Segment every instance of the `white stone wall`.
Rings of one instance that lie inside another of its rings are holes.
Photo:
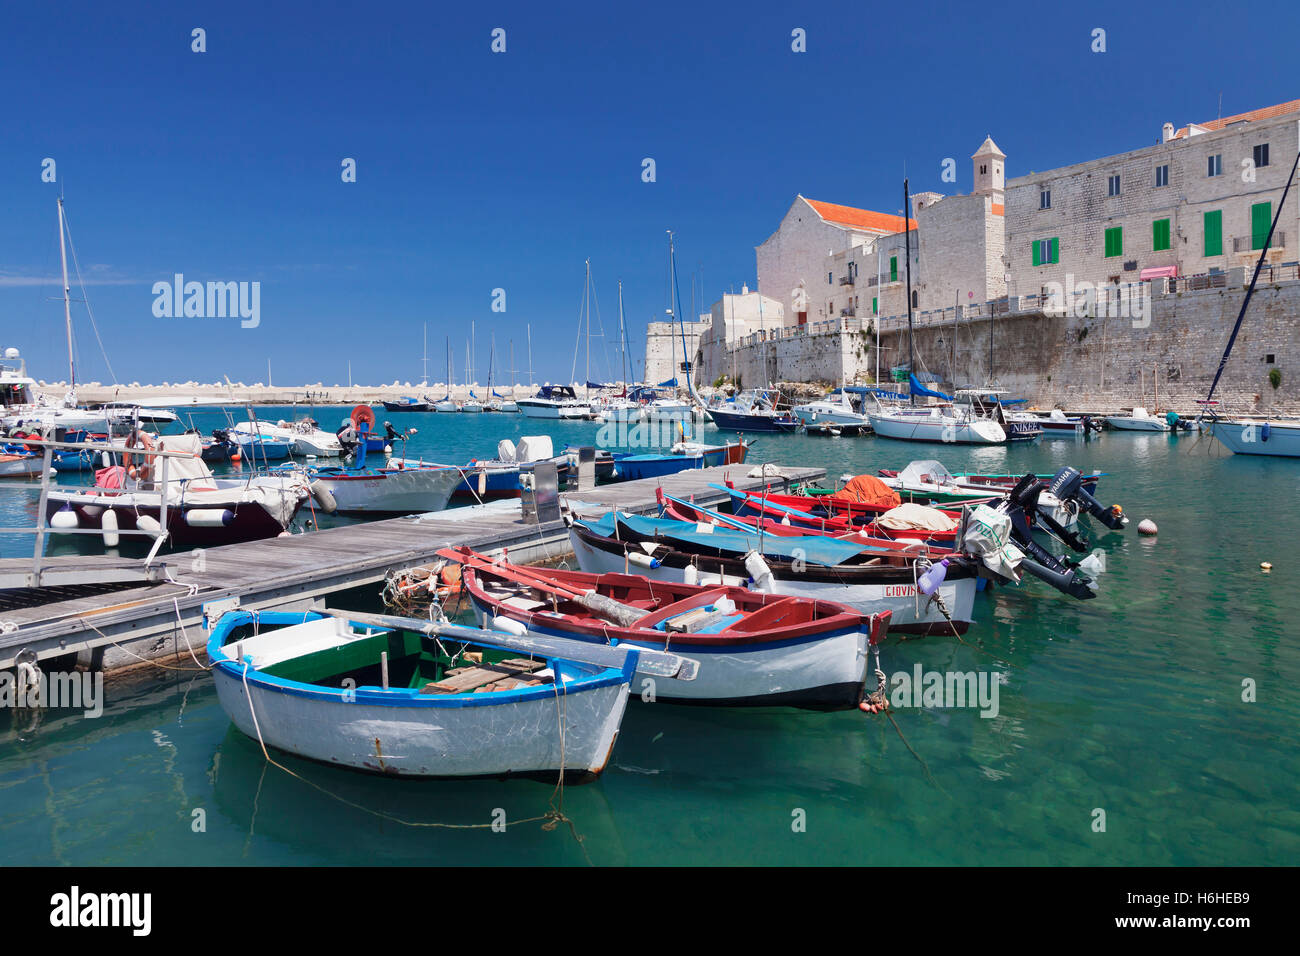
[[[646,333],[646,352],[643,381],[653,384],[675,377],[684,385],[686,380],[680,370],[680,363],[684,361],[682,336],[683,328],[676,323],[658,321],[648,323]],[[708,330],[710,322],[702,321],[684,323],[687,357],[694,363],[699,352],[701,336]]]
[[[1034,295],[1050,283],[1099,283],[1136,281],[1143,269],[1176,265],[1179,275],[1194,275],[1246,265],[1252,268],[1259,251],[1250,249],[1251,205],[1263,201],[1271,201],[1273,213],[1295,156],[1300,128],[1296,113],[1274,119],[1237,124],[1220,131],[1196,135],[1117,155],[1011,180],[1007,186],[1006,213],[1007,258],[1011,295]],[[1278,226],[1285,244],[1270,251],[1270,260],[1279,263],[1300,260],[1300,190],[1294,188]],[[1204,212],[1216,209],[1223,212],[1223,255],[1204,256]],[[1059,263],[1033,266],[1032,242],[1059,237]],[[1269,143],[1271,165],[1254,170],[1255,182],[1243,181],[1242,160],[1251,160],[1254,145]],[[1153,250],[1153,221],[1169,218],[1172,247],[1166,251]],[[1105,257],[1105,229],[1115,227],[1123,229],[1123,254],[1116,257]],[[1208,156],[1222,156],[1222,176],[1207,176]],[[1156,167],[1168,164],[1168,185],[1156,187]],[[1108,196],[1108,177],[1120,175],[1121,195]],[[1051,190],[1051,209],[1040,209],[1040,191]],[[1234,253],[1232,240],[1244,238],[1245,249]]]
[[[758,290],[783,304],[786,325],[797,325],[796,290],[803,289],[806,296],[808,321],[825,318],[827,300],[833,298],[836,288],[834,281],[828,283],[826,257],[868,242],[871,234],[829,224],[801,197],[797,197],[776,231],[756,249]]]

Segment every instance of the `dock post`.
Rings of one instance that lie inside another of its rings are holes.
[[[41,485],[37,515],[37,525],[30,587],[40,587],[41,568],[44,540],[47,526],[46,513],[49,485],[49,478],[52,462],[52,445],[46,445],[43,452],[43,459]]]

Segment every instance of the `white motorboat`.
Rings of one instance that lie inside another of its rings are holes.
[[[579,400],[572,386],[558,385],[543,385],[534,397],[517,401],[520,412],[526,417],[545,419],[577,419],[589,417],[592,409],[589,404]]]
[[[337,435],[320,429],[314,421],[306,419],[294,422],[280,420],[273,424],[266,422],[238,422],[229,430],[239,436],[246,436],[250,439],[260,438],[266,440],[292,442],[295,453],[302,455],[313,455],[319,457],[340,457],[343,452],[342,445]]]
[[[1166,418],[1151,415],[1144,407],[1134,407],[1129,416],[1107,416],[1106,420],[1110,427],[1121,430],[1153,432],[1168,432],[1171,428]]]
[[[327,509],[349,514],[386,515],[417,514],[444,510],[462,479],[462,471],[457,468],[392,457],[381,467],[313,469],[310,473],[312,491]]]
[[[881,402],[877,397],[877,409],[868,416],[875,433],[881,437],[915,441],[967,444],[1004,444],[1008,439],[1002,426],[995,421],[974,416],[967,405],[962,410],[950,404],[920,405],[913,406]]]
[[[840,391],[828,395],[819,400],[795,406],[793,410],[795,417],[801,420],[806,426],[828,423],[835,425],[854,425],[865,426],[870,424],[869,416],[856,411],[847,392]]]

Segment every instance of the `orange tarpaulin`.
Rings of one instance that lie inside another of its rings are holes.
[[[880,506],[888,508],[897,507],[901,502],[901,497],[876,477],[864,474],[854,477],[840,490],[833,495],[833,499],[856,503]]]

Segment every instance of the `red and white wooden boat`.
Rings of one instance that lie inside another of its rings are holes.
[[[512,565],[504,560],[494,561],[467,548],[440,550],[440,556],[463,564],[463,585],[481,622],[498,629],[525,628],[531,633],[610,644],[626,644],[687,654],[701,663],[697,677],[689,682],[638,675],[631,689],[645,699],[728,705],[788,705],[823,709],[856,706],[862,699],[872,650],[887,634],[890,611],[865,614],[833,601],[755,592],[742,587],[669,583],[625,573],[589,573]]]

